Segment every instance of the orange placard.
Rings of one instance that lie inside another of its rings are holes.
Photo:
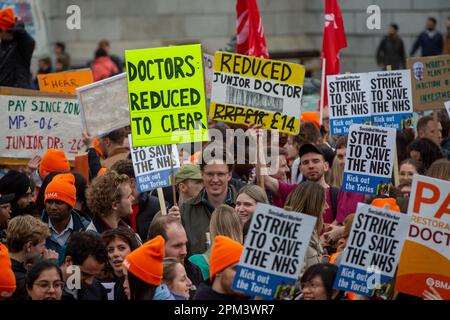
[[[413,179],[408,209],[408,214],[412,216],[408,237],[405,243],[400,259],[396,280],[396,290],[400,292],[421,297],[423,292],[433,286],[444,300],[450,300],[450,196],[450,182],[416,174]]]
[[[93,75],[91,69],[81,69],[81,70],[62,72],[58,73],[44,74],[38,75],[40,91],[56,93],[72,94],[76,94],[76,88],[84,86],[93,83]]]

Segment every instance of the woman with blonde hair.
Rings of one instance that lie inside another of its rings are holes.
[[[322,186],[316,183],[307,181],[299,184],[289,195],[285,204],[285,210],[293,211],[316,217],[317,221],[309,244],[300,276],[308,268],[312,265],[322,262],[323,249],[321,245],[319,235],[321,234],[324,222],[323,221],[323,214],[328,208],[326,201],[325,190]]]
[[[243,225],[250,220],[252,216],[255,211],[257,203],[269,203],[267,195],[264,189],[257,185],[248,185],[241,188],[236,199],[236,203],[235,210],[239,217]]]
[[[166,257],[163,261],[163,281],[167,286],[170,291],[170,293],[174,296],[175,300],[189,300],[190,295],[190,291],[192,287],[192,282],[187,275],[184,265],[175,258],[171,257]]]
[[[232,207],[223,204],[217,207],[213,212],[211,216],[209,239],[215,239],[219,235],[228,237],[240,243],[243,243],[243,230],[241,221],[238,215]],[[206,280],[209,278],[209,264],[210,250],[212,246],[212,242],[205,253],[192,255],[188,260],[192,263],[198,266],[201,270],[203,279]]]

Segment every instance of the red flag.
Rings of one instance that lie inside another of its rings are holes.
[[[258,7],[257,0],[237,0],[236,8],[237,16],[237,36],[236,53],[257,57],[269,58],[268,50],[265,38],[264,30]]]
[[[327,98],[326,75],[332,75],[339,74],[340,70],[339,50],[347,47],[347,45],[344,27],[341,11],[337,0],[325,0],[325,19],[323,36],[322,57],[326,59],[324,90],[324,106],[327,106]]]

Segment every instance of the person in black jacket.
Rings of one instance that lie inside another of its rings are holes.
[[[101,238],[96,236],[93,232],[79,232],[72,235],[67,246],[64,261],[61,267],[66,285],[63,292],[62,299],[65,300],[107,300],[107,291],[95,277],[100,273],[107,262],[107,254],[105,246]]]
[[[420,48],[422,49],[422,57],[438,55],[442,54],[444,43],[443,37],[441,33],[436,30],[437,22],[434,17],[428,17],[426,25],[426,30],[421,33],[415,41],[410,53],[411,56],[414,56],[415,52]]]
[[[24,23],[15,16],[12,8],[6,8],[0,11],[0,86],[16,87],[21,88],[31,88],[31,80],[30,65],[32,56],[35,46],[35,40],[25,31]]]
[[[393,70],[404,69],[406,65],[406,57],[404,45],[403,41],[398,35],[398,25],[394,23],[389,26],[389,30],[388,35],[385,36],[378,47],[376,57],[378,65],[385,70],[389,64]]]

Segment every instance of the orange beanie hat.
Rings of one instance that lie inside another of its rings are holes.
[[[162,236],[158,236],[143,244],[142,246],[136,249],[126,256],[123,265],[126,269],[141,280],[152,285],[158,286],[162,283],[163,267],[163,261],[165,249],[165,241]]]
[[[68,160],[64,152],[65,151],[53,149],[48,149],[41,160],[39,170],[39,174],[42,176],[44,170],[48,173],[59,171],[70,171],[70,165]]]
[[[394,198],[377,198],[372,201],[371,205],[374,206],[378,207],[383,208],[386,206],[388,207],[386,208],[392,211],[400,212],[400,209]]]
[[[100,145],[100,140],[98,138],[94,138],[92,143],[94,148],[98,154],[99,156],[103,158],[103,153],[99,145]]]
[[[108,171],[108,169],[103,167],[101,168],[100,169],[97,174],[97,176],[101,176],[107,173]]]
[[[211,250],[210,259],[210,279],[213,280],[215,274],[238,262],[243,251],[243,245],[225,236],[216,236]]]
[[[2,10],[0,10],[0,29],[6,30],[9,31],[13,29],[16,22],[16,18],[14,12],[12,8],[9,7]]]
[[[3,292],[7,292],[11,294],[15,291],[16,287],[16,279],[11,267],[11,262],[8,250],[6,246],[0,243],[0,297]]]
[[[305,112],[301,113],[301,119],[300,119],[302,123],[305,122],[309,122],[307,121],[314,123],[320,130],[320,121],[318,112],[314,112],[310,111],[312,112]]]
[[[49,200],[58,200],[62,201],[66,203],[72,207],[74,207],[76,200],[76,194],[75,179],[73,174],[60,174],[55,176],[51,182],[48,185],[45,190],[45,194],[44,203],[45,203]]]

